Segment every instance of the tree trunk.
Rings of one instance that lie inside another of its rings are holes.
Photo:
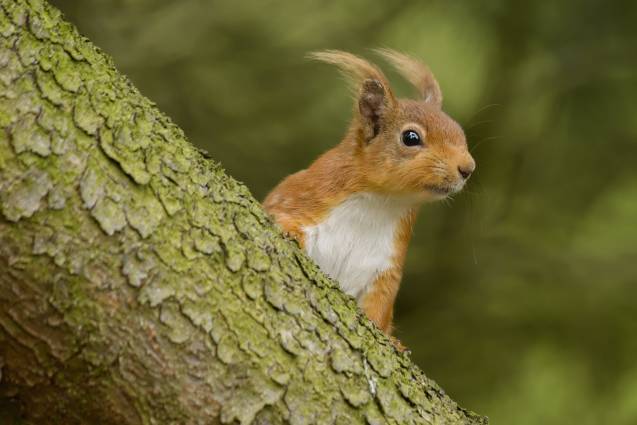
[[[245,187],[224,174],[220,166],[204,158],[185,138],[182,132],[113,67],[111,60],[61,20],[60,12],[39,0],[0,0],[0,259],[0,419],[7,418],[15,404],[19,423],[182,424],[251,423],[264,424],[443,423],[482,424],[487,420],[457,406],[404,355],[396,352],[388,339],[360,314],[354,301],[338,290],[293,243],[283,238]]]

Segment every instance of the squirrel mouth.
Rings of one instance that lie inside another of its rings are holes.
[[[430,192],[439,195],[448,195],[455,191],[454,190],[453,188],[447,186],[431,185],[425,185],[425,189]]]

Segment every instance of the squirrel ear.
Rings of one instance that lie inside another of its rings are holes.
[[[424,101],[442,107],[443,96],[439,85],[433,74],[427,65],[409,56],[391,49],[376,49],[376,52],[383,56],[391,65],[412,84],[417,88]]]
[[[423,82],[423,97],[425,102],[431,103],[441,108],[443,99],[442,93],[439,84],[431,72],[429,72],[426,76]]]
[[[387,79],[379,68],[367,61],[350,53],[336,50],[327,50],[308,54],[309,58],[336,65],[348,79],[352,87],[357,91],[358,109],[366,140],[370,141],[379,133],[383,116],[396,102]]]
[[[359,111],[361,116],[363,127],[367,142],[379,134],[382,119],[389,105],[389,99],[386,90],[381,82],[375,79],[365,79],[362,84],[358,101]]]

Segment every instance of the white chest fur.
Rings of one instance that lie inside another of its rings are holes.
[[[316,225],[304,228],[305,236],[305,248],[309,256],[318,264],[322,271],[339,282],[343,291],[359,299],[374,281],[378,274],[391,267],[395,251],[396,233],[400,220],[413,204],[404,200],[367,193],[360,193],[351,196],[330,211],[323,221]]]

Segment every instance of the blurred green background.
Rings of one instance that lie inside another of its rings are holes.
[[[637,2],[631,0],[610,2],[562,0],[552,2],[474,1],[404,1],[156,0],[53,0],[82,33],[113,56],[118,67],[185,130],[192,142],[209,151],[236,178],[244,182],[259,200],[286,175],[305,167],[311,160],[340,140],[353,108],[344,84],[334,69],[304,60],[305,52],[334,47],[373,57],[367,48],[385,46],[406,51],[429,62],[445,93],[445,109],[463,125],[479,168],[465,191],[452,202],[427,205],[420,214],[397,307],[397,334],[413,351],[413,359],[463,406],[489,416],[493,424],[637,424],[637,177],[633,171],[637,158]],[[411,95],[407,86],[390,73],[400,94]]]

